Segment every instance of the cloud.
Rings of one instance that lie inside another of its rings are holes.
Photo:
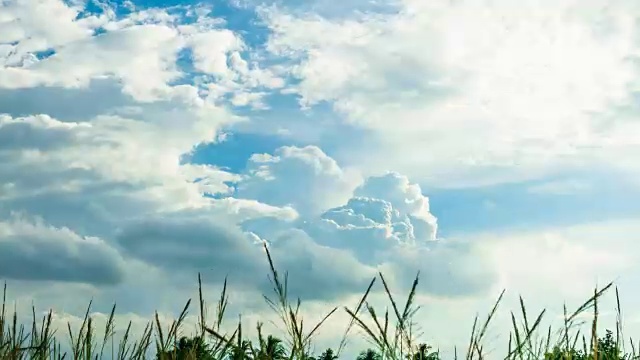
[[[103,114],[112,112],[119,107],[134,106],[136,100],[122,92],[122,86],[112,79],[94,79],[84,88],[40,87],[13,89],[0,88],[0,111],[14,117],[24,117],[36,114],[45,114],[51,117],[69,122],[83,121]]]
[[[83,125],[75,123],[62,123],[57,121],[46,115],[42,115],[23,119],[14,119],[5,115],[0,115],[0,151],[5,150],[36,150],[45,151],[52,150],[73,141],[74,131],[74,127]]]
[[[303,231],[293,229],[280,234],[278,238],[271,238],[273,244],[271,247],[276,264],[280,272],[286,271],[289,275],[289,287],[292,298],[299,297],[308,301],[317,300],[333,301],[353,294],[357,294],[364,290],[370,281],[376,274],[376,268],[362,263],[351,253],[342,249],[318,244],[317,239],[311,237]],[[265,292],[271,289],[265,288]]]
[[[486,263],[476,256],[475,246],[471,243],[447,240],[437,240],[436,234],[437,228],[436,217],[429,211],[429,201],[417,184],[412,184],[406,177],[396,173],[389,173],[384,175],[369,177],[353,191],[353,197],[344,205],[327,210],[318,218],[307,220],[299,226],[318,243],[328,247],[346,250],[362,263],[376,268],[386,274],[389,278],[397,280],[413,277],[417,271],[421,271],[425,286],[420,289],[435,296],[466,296],[487,290],[493,280],[494,275]]]
[[[0,276],[11,279],[24,280],[48,280],[78,282],[83,282],[100,285],[111,285],[119,283],[124,277],[125,260],[116,249],[110,246],[101,239],[93,237],[84,237],[80,236],[68,228],[57,228],[45,225],[41,220],[31,221],[27,219],[15,216],[7,221],[0,221]]]
[[[431,206],[428,196],[435,188],[527,177],[537,172],[607,161],[613,153],[626,153],[610,165],[632,169],[636,139],[635,108],[628,100],[635,76],[633,65],[623,60],[636,51],[631,36],[635,26],[625,15],[637,13],[620,0],[601,13],[595,5],[580,6],[579,12],[566,10],[567,1],[540,8],[525,2],[529,15],[514,14],[503,0],[482,11],[472,0],[452,3],[407,0],[379,7],[356,0],[340,4],[340,9],[368,8],[368,13],[332,13],[321,4],[284,2],[278,7],[258,9],[269,30],[234,17],[232,6],[222,20],[214,7],[189,5],[141,10],[116,5],[93,12],[84,3],[43,0],[0,3],[0,248],[0,276],[11,278],[18,302],[27,305],[33,300],[66,308],[64,320],[83,313],[86,300],[94,297],[101,313],[117,300],[120,311],[138,319],[156,308],[170,315],[193,293],[192,282],[201,271],[207,292],[218,291],[224,276],[229,274],[236,311],[251,312],[252,319],[266,315],[259,293],[270,291],[262,243],[267,243],[280,271],[289,270],[291,294],[311,303],[310,317],[335,303],[352,305],[378,270],[399,290],[406,290],[418,269],[422,273],[418,297],[438,304],[428,311],[443,338],[458,340],[460,331],[445,314],[460,322],[500,286],[527,291],[546,302],[550,293],[576,298],[578,292],[588,294],[593,279],[624,273],[630,285],[637,276],[630,239],[637,229],[616,224],[604,228],[546,234],[535,226],[529,234],[513,233],[460,234],[456,240],[438,237],[438,220],[448,210]],[[242,168],[223,169],[206,160],[188,163],[193,150],[222,140],[222,133],[256,129],[257,140],[278,133],[277,147],[267,140]],[[289,101],[299,95],[304,112]],[[380,302],[379,286],[372,294],[371,302]],[[327,339],[342,332],[331,327]]]
[[[513,288],[527,282],[526,291],[537,292],[542,294],[546,291],[559,291],[563,297],[572,297],[571,293],[586,293],[597,284],[602,286],[611,281],[619,282],[621,286],[635,276],[637,271],[633,269],[636,257],[634,250],[634,220],[616,220],[569,226],[541,231],[530,230],[525,232],[503,234],[499,236],[492,236],[488,234],[477,234],[478,241],[481,245],[484,257],[495,263],[498,275],[498,285],[507,288]],[[527,280],[534,272],[535,279]]]
[[[223,30],[215,30],[204,33],[194,34],[190,40],[192,44],[194,62],[194,66],[199,70],[206,73],[217,75],[221,77],[228,77],[233,75],[232,70],[227,65],[228,57],[226,55],[232,51],[240,51],[244,45],[242,41],[231,31],[225,29]]]
[[[80,181],[74,184],[78,186],[92,186],[76,177],[82,173],[96,181],[128,183],[136,187],[145,182],[149,190],[156,186],[171,188],[180,187],[188,191],[197,191],[207,189],[212,192],[225,191],[224,181],[233,179],[211,167],[186,165],[181,167],[179,160],[182,154],[188,152],[193,141],[202,136],[199,116],[193,113],[194,109],[188,109],[183,115],[189,114],[192,118],[182,118],[184,126],[187,119],[193,121],[192,127],[182,127],[180,132],[174,131],[174,138],[163,138],[160,133],[173,130],[169,128],[168,118],[157,117],[153,119],[156,123],[148,123],[134,114],[127,118],[105,116],[93,119],[89,122],[75,123],[62,122],[45,116],[12,119],[5,117],[2,124],[3,133],[21,127],[30,131],[23,131],[19,137],[12,133],[12,148],[4,149],[2,156],[12,160],[0,168],[0,177],[7,176],[16,187],[29,186],[18,177],[30,177],[37,181],[44,181],[37,174],[52,172],[61,176],[66,173]],[[218,185],[202,180],[219,175]],[[67,182],[65,186],[73,190],[74,182]],[[165,177],[163,184],[156,183],[159,177]],[[148,108],[148,115],[153,115],[153,108]],[[180,108],[175,108],[173,112],[178,112]],[[55,142],[57,147],[50,148]],[[209,122],[208,126],[217,126]],[[41,140],[48,140],[49,145]],[[196,182],[186,181],[200,179]],[[52,179],[54,185],[56,180]]]
[[[70,6],[61,0],[38,0],[32,1],[20,0],[4,1],[1,6],[3,16],[0,20],[0,45],[0,65],[11,67],[19,63],[26,57],[36,52],[51,49],[88,38],[93,34],[95,28],[108,20],[108,16],[102,15],[79,16],[82,10],[79,6]]]
[[[341,168],[336,162],[316,146],[307,146],[302,148],[293,146],[285,146],[277,149],[274,154],[255,154],[250,158],[245,172],[248,176],[237,185],[236,197],[254,199],[269,204],[279,206],[291,205],[303,215],[316,214],[334,205],[338,204],[348,197],[358,179],[357,175]]]
[[[180,73],[175,64],[177,53],[182,44],[176,30],[163,25],[140,25],[120,30],[110,31],[101,35],[72,43],[56,50],[56,54],[25,68],[5,68],[0,74],[0,87],[17,88],[40,86],[85,87],[91,79],[110,75],[122,80],[124,85],[123,90],[140,100],[153,100],[158,98],[169,90],[167,84],[178,77]],[[68,66],[74,64],[73,68]]]
[[[415,237],[420,240],[431,240],[435,239],[437,228],[436,218],[430,213],[429,200],[422,192],[420,185],[410,182],[408,178],[398,173],[389,173],[385,175],[374,177],[369,177],[366,182],[359,187],[354,192],[355,196],[360,197],[381,199],[387,201],[402,214],[406,215],[410,219],[419,227]]]
[[[195,270],[200,269],[214,268],[212,280],[217,282],[222,281],[230,270],[232,280],[245,284],[253,279],[264,270],[264,257],[260,250],[240,229],[231,225],[227,225],[220,219],[216,221],[212,221],[193,213],[182,213],[167,214],[163,216],[149,217],[142,220],[123,224],[116,237],[119,244],[131,254],[150,263],[170,271],[181,269]]]
[[[127,118],[112,116],[100,116],[80,122],[65,122],[43,115],[13,118],[4,114],[0,123],[0,137],[8,139],[0,147],[0,205],[0,219],[7,217],[13,211],[43,218],[45,222],[59,228],[67,228],[78,233],[98,236],[107,243],[116,244],[114,230],[126,222],[138,219],[153,219],[154,214],[179,209],[189,209],[210,203],[203,195],[230,191],[224,181],[234,181],[234,176],[210,166],[180,164],[181,155],[189,151],[192,145],[207,135],[206,126],[214,131],[218,124],[212,120],[203,121],[204,117],[215,114],[216,108],[177,101],[171,103],[173,113],[163,112],[163,103],[146,104],[147,114],[128,113]],[[253,205],[233,203],[228,206],[230,210],[246,218],[246,209]],[[183,114],[180,119],[171,120],[172,114]],[[181,126],[170,126],[172,121],[181,121]]]
[[[0,102],[0,139],[5,140],[0,147],[1,219],[10,216],[9,211],[17,211],[44,219],[47,224],[81,234],[96,234],[107,244],[123,251],[129,258],[165,272],[190,273],[211,261],[210,257],[226,247],[227,253],[217,260],[234,259],[215,268],[220,273],[227,267],[244,264],[236,274],[248,274],[253,277],[260,273],[256,267],[264,261],[261,250],[234,224],[264,215],[293,220],[298,216],[294,209],[276,207],[250,200],[209,198],[230,191],[228,183],[238,181],[238,176],[212,166],[183,163],[183,157],[199,144],[214,141],[220,128],[239,119],[224,106],[233,104],[216,96],[237,92],[248,96],[247,104],[257,101],[252,92],[253,87],[279,87],[276,77],[242,58],[243,40],[203,9],[187,6],[177,9],[156,9],[134,12],[123,17],[107,7],[103,8],[104,16],[92,17],[83,12],[83,4],[77,7],[54,0],[44,0],[37,3],[16,2],[2,3],[3,22],[13,33],[2,32],[8,45],[1,50],[0,87],[6,101]],[[64,26],[51,30],[32,26],[26,31],[16,19],[24,19],[26,25],[45,7],[55,7],[70,34],[54,34]],[[185,65],[179,57],[186,50],[192,51],[191,66],[203,72],[201,82],[181,84]],[[210,60],[231,64],[228,73],[209,73],[213,65],[204,63]],[[33,61],[14,62],[17,51]],[[41,270],[40,280],[57,280]],[[211,41],[224,46],[211,53]],[[249,286],[263,283],[265,279],[246,282]],[[220,43],[225,35],[230,39],[228,46]],[[207,90],[218,85],[219,95]],[[201,252],[189,252],[197,243]],[[187,247],[180,241],[193,238]],[[40,35],[39,44],[29,43]]]
[[[369,142],[377,146],[361,148],[356,161],[372,171],[383,171],[392,166],[408,176],[427,179],[433,184],[450,187],[527,179],[563,169],[608,161],[615,164],[621,155],[635,151],[638,141],[627,141],[621,130],[630,131],[637,126],[620,118],[619,108],[635,102],[634,90],[638,82],[636,23],[637,4],[630,1],[615,1],[605,6],[603,1],[538,3],[529,2],[523,6],[529,10],[514,14],[508,2],[441,1],[429,2],[407,0],[398,3],[399,12],[355,14],[343,20],[271,8],[262,10],[272,32],[267,47],[274,56],[294,60],[290,73],[298,82],[290,88],[299,95],[303,107],[328,102],[343,119],[373,133]]]
[[[132,12],[126,16],[118,16],[113,9],[104,6],[102,15],[85,15],[83,6],[72,6],[57,0],[41,0],[32,3],[21,1],[2,3],[2,9],[7,13],[2,23],[7,31],[0,43],[7,43],[0,48],[0,88],[11,89],[22,89],[40,86],[70,88],[86,87],[94,80],[109,78],[121,82],[124,93],[139,101],[146,102],[172,98],[174,83],[188,79],[189,83],[197,79],[203,93],[213,101],[225,101],[221,96],[231,94],[238,99],[244,97],[245,101],[236,100],[237,107],[249,104],[260,107],[260,91],[253,91],[262,87],[273,89],[283,86],[283,81],[271,70],[262,68],[255,62],[248,63],[239,52],[246,49],[242,38],[233,31],[221,27],[225,22],[212,16],[210,8],[194,6],[180,6],[169,9],[150,9]],[[42,27],[40,19],[44,10],[59,15],[56,29]],[[185,72],[182,66],[191,66],[201,74]],[[185,65],[179,58],[183,53],[191,54]],[[45,56],[41,52],[51,52]]]
[[[564,195],[578,193],[587,191],[591,189],[591,184],[587,182],[583,182],[576,180],[559,180],[557,181],[552,181],[532,186],[528,190],[528,192],[536,194],[549,194]]]
[[[410,183],[407,178],[397,173],[389,173],[385,175],[369,177],[353,191],[353,196],[345,205],[327,210],[311,227],[311,231],[328,231],[336,235],[340,233],[345,234],[347,238],[328,236],[324,236],[325,240],[334,246],[351,248],[358,251],[362,257],[371,259],[372,254],[367,249],[374,251],[386,251],[395,245],[408,244],[426,245],[436,239],[437,224],[435,216],[429,212],[429,199],[423,195],[419,185]]]
[[[226,276],[238,289],[271,292],[271,285],[268,280],[269,266],[262,245],[266,239],[279,271],[290,273],[289,286],[292,296],[298,296],[310,300],[319,299],[330,300],[361,290],[375,274],[375,269],[358,262],[353,255],[340,249],[319,245],[305,233],[294,228],[289,219],[263,213],[252,218],[254,229],[260,229],[260,225],[268,226],[271,222],[255,222],[262,219],[275,221],[279,220],[289,225],[276,235],[271,227],[259,233],[270,232],[273,236],[264,239],[240,226],[234,225],[239,220],[224,214],[224,208],[220,212],[210,212],[199,210],[169,213],[122,224],[116,235],[116,240],[126,254],[154,265],[167,272],[204,273],[206,282],[221,283]]]
[[[140,118],[134,113],[128,117],[101,117],[78,123],[60,121],[44,115],[19,118],[3,117],[0,133],[11,139],[0,151],[7,161],[0,169],[4,190],[0,199],[4,208],[36,215],[57,226],[99,236],[128,257],[157,268],[161,272],[190,274],[199,271],[211,274],[207,280],[218,284],[226,274],[248,288],[268,291],[266,258],[254,236],[275,231],[274,222],[281,224],[279,238],[269,238],[275,256],[283,259],[283,268],[303,276],[292,282],[292,290],[308,298],[335,298],[361,288],[374,273],[374,269],[360,263],[350,254],[341,250],[320,246],[294,227],[300,216],[295,207],[279,206],[280,202],[263,202],[252,199],[225,198],[221,199],[205,198],[204,194],[227,193],[229,189],[225,182],[239,182],[243,177],[219,170],[212,166],[179,163],[180,146],[193,140],[187,128],[172,132],[173,137],[165,139],[161,137],[129,158],[128,153],[143,138],[151,139],[169,130],[155,125],[164,122],[162,118]],[[298,178],[301,188],[314,192],[323,185],[318,179],[335,177],[336,187],[345,185],[343,172],[333,160],[317,149],[300,149],[312,151],[292,154],[302,156],[302,177]],[[294,196],[306,196],[302,191],[289,198],[293,205],[313,204]],[[324,286],[322,293],[309,286],[308,279],[313,279]],[[165,149],[166,144],[174,144],[178,149]],[[328,270],[330,258],[338,261]],[[148,105],[148,109],[158,111],[158,105]],[[319,170],[307,175],[309,168]],[[49,276],[43,271],[43,281]],[[9,215],[0,211],[0,217]]]
[[[267,218],[253,219],[242,224],[244,229],[267,241],[275,252],[282,252],[286,268],[293,274],[303,274],[306,283],[312,277],[316,283],[332,282],[334,287],[347,281],[340,289],[346,294],[366,286],[367,277],[379,270],[385,271],[390,278],[401,279],[414,276],[416,271],[422,270],[425,275],[426,292],[440,296],[463,296],[485,291],[495,276],[482,260],[476,257],[474,244],[444,240],[436,241],[437,222],[429,207],[429,199],[423,194],[419,185],[411,183],[407,177],[397,173],[388,173],[383,175],[366,178],[363,183],[351,190],[351,197],[343,205],[328,209],[320,214],[304,211],[295,222],[285,222]],[[299,170],[300,159],[295,158],[297,168],[290,165],[285,169],[275,167],[283,160],[266,155],[259,164],[265,164],[247,172],[254,177],[240,182],[238,196],[256,197],[260,201],[276,205],[291,204],[296,209],[305,209],[299,202],[318,196],[326,197],[323,192],[331,188],[327,174],[342,174],[336,162],[323,154],[324,163],[332,166],[320,166],[316,158],[305,157],[304,165],[315,164],[316,171]],[[249,181],[253,192],[243,192],[243,181]],[[312,148],[294,149],[308,156]],[[326,265],[326,259],[332,259],[333,266]],[[349,280],[342,279],[347,273],[351,274]],[[334,171],[318,171],[327,167]],[[299,254],[296,249],[305,250]],[[255,155],[250,162],[257,160]]]

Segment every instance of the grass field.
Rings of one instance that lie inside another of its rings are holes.
[[[364,349],[358,360],[441,360],[439,352],[429,344],[419,342],[414,332],[414,318],[418,308],[414,301],[419,280],[417,275],[406,299],[395,299],[383,274],[372,280],[356,307],[333,308],[316,324],[305,324],[300,315],[300,300],[290,300],[287,289],[287,274],[278,273],[268,250],[265,246],[270,268],[270,279],[273,285],[273,294],[264,298],[279,318],[284,332],[275,336],[262,334],[262,324],[257,324],[257,339],[246,339],[240,322],[229,332],[222,332],[221,327],[228,304],[227,286],[226,281],[215,306],[215,312],[211,318],[207,315],[200,276],[198,280],[199,296],[195,305],[189,299],[180,314],[168,328],[163,327],[157,313],[148,323],[143,332],[134,337],[131,331],[131,322],[118,344],[113,344],[115,304],[104,329],[97,329],[90,315],[90,303],[80,329],[74,332],[69,324],[65,335],[53,329],[51,311],[40,320],[33,309],[31,324],[20,323],[15,309],[11,314],[6,302],[7,288],[5,283],[0,321],[0,359],[144,359],[149,358],[180,359],[271,360],[334,360],[341,357],[348,338],[355,330],[362,333],[371,341],[372,349]],[[502,354],[486,354],[483,342],[504,295],[503,291],[485,318],[475,317],[467,346],[454,351],[455,359],[566,359],[587,360],[640,359],[640,350],[630,337],[627,342],[623,332],[618,289],[611,283],[600,289],[594,289],[594,294],[573,312],[564,307],[564,324],[560,329],[542,328],[541,323],[546,311],[534,315],[528,314],[522,297],[518,314],[511,312],[512,328]],[[337,348],[313,355],[311,345],[324,322],[339,311],[345,311],[351,319]],[[615,330],[602,334],[597,333],[600,298],[608,291],[615,291],[617,307]],[[387,296],[390,310],[379,311],[366,302],[376,281],[381,283]],[[197,306],[199,319],[197,333],[190,338],[182,337],[180,331],[189,310]],[[584,314],[590,314],[590,331],[582,334],[579,329],[584,323]]]

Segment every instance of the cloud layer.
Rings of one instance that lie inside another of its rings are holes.
[[[344,20],[273,9],[264,11],[272,32],[267,48],[275,55],[297,59],[291,75],[300,81],[292,88],[306,106],[328,101],[347,120],[373,132],[379,148],[364,150],[358,160],[376,169],[392,166],[414,176],[427,177],[434,183],[472,184],[531,178],[569,166],[574,167],[606,161],[616,164],[619,156],[638,146],[620,131],[635,129],[636,121],[626,121],[625,108],[634,107],[638,82],[637,5],[632,1],[546,2],[527,1],[516,9],[507,1],[488,2],[478,1],[406,1],[398,2],[398,11],[393,14],[367,13]]]
[[[439,189],[465,187],[485,204],[505,206],[486,197],[478,186],[536,179],[538,186],[521,182],[531,196],[567,196],[576,192],[593,199],[594,211],[613,212],[604,189],[567,175],[562,183],[547,175],[592,170],[617,174],[609,186],[638,184],[638,105],[639,8],[632,0],[524,2],[516,9],[510,1],[437,1],[405,0],[372,4],[358,0],[345,1],[330,10],[323,2],[282,0],[268,7],[247,0],[210,6],[198,3],[156,8],[142,2],[116,2],[44,0],[8,0],[0,3],[0,278],[10,280],[23,307],[31,299],[53,302],[42,307],[74,304],[59,319],[74,319],[85,309],[75,308],[81,297],[95,297],[100,311],[107,311],[112,299],[120,301],[119,316],[140,319],[159,307],[166,312],[178,306],[191,288],[184,284],[201,271],[208,290],[216,290],[228,275],[241,308],[255,317],[264,315],[258,293],[270,291],[263,245],[267,244],[280,270],[289,270],[291,294],[307,299],[315,310],[356,298],[378,272],[383,272],[397,290],[406,290],[417,271],[421,272],[420,298],[435,302],[448,311],[433,311],[449,340],[464,337],[441,316],[462,316],[474,301],[484,302],[500,287],[524,286],[536,298],[548,301],[547,292],[574,297],[593,280],[625,273],[630,284],[640,273],[633,265],[636,227],[615,222],[550,230],[526,218],[527,232],[512,229],[442,238],[438,218],[449,210],[429,196]],[[236,132],[263,144],[245,143],[233,166],[223,167],[205,151],[222,145]],[[464,224],[477,215],[471,211],[448,223]],[[503,213],[520,213],[516,198]],[[542,202],[541,211],[554,205]]]

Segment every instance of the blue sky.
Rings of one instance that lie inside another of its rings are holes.
[[[523,294],[543,305],[579,302],[595,283],[618,278],[622,286],[640,280],[637,234],[640,215],[640,129],[638,99],[640,88],[639,6],[632,0],[596,0],[524,1],[516,8],[511,1],[348,0],[334,3],[320,0],[113,1],[99,0],[11,0],[0,3],[0,197],[0,278],[9,280],[15,301],[28,308],[27,298],[60,309],[59,322],[77,321],[86,297],[98,297],[96,312],[109,311],[112,300],[123,304],[117,316],[140,325],[156,307],[169,318],[193,289],[185,285],[203,270],[209,291],[218,289],[226,273],[237,282],[235,310],[252,320],[271,317],[257,294],[268,288],[261,244],[268,243],[281,267],[292,272],[292,290],[309,301],[308,315],[350,300],[381,270],[403,290],[416,270],[425,275],[418,294],[433,306],[424,314],[442,331],[426,334],[446,349],[465,341],[469,331],[450,325],[483,310],[500,289]],[[330,347],[347,319],[342,313],[318,341]],[[630,313],[630,326],[640,330],[640,313]]]

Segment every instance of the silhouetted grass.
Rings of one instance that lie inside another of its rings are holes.
[[[271,255],[265,245],[273,292],[272,296],[264,295],[265,301],[278,316],[285,339],[281,344],[280,339],[270,336],[265,338],[262,332],[262,323],[257,324],[257,339],[254,343],[244,337],[241,318],[231,332],[223,333],[222,326],[228,304],[227,281],[225,280],[211,320],[207,314],[200,275],[198,275],[198,324],[196,334],[190,339],[180,335],[192,301],[187,301],[180,314],[167,328],[163,328],[158,312],[139,335],[133,338],[130,321],[119,343],[114,345],[116,305],[111,308],[102,337],[97,338],[94,320],[90,315],[91,301],[87,307],[80,329],[74,332],[68,323],[66,339],[70,351],[62,351],[61,340],[52,328],[52,310],[38,320],[33,306],[31,325],[19,324],[17,309],[7,315],[6,300],[7,288],[5,282],[0,320],[0,359],[83,359],[88,360],[105,358],[105,348],[111,347],[111,359],[179,359],[254,360],[311,360],[313,339],[323,325],[339,308],[334,308],[317,323],[309,326],[302,317],[300,299],[290,300],[288,292],[288,274],[281,275],[277,270]],[[527,312],[524,300],[520,297],[518,314],[511,312],[512,330],[503,356],[491,355],[491,359],[520,360],[544,359],[549,360],[571,359],[586,360],[640,359],[639,343],[629,339],[630,353],[625,352],[619,294],[616,287],[616,316],[615,339],[610,331],[604,341],[597,334],[599,303],[602,296],[613,287],[612,282],[601,289],[594,289],[593,295],[574,311],[569,313],[565,304],[563,326],[554,332],[550,326],[543,330],[541,326],[546,310],[531,318]],[[406,299],[400,303],[392,293],[385,277],[380,272],[379,277],[390,306],[383,311],[377,310],[367,301],[377,278],[372,279],[355,308],[343,307],[351,319],[337,347],[336,356],[341,356],[353,327],[359,328],[384,360],[436,360],[441,358],[438,350],[431,352],[432,346],[420,342],[416,329],[415,316],[420,307],[415,304],[419,274],[415,278]],[[475,317],[464,356],[466,360],[487,359],[489,355],[483,346],[486,334],[504,296],[503,290],[484,320]],[[580,320],[586,312],[591,312],[592,319],[589,340],[577,329],[585,323]],[[458,359],[458,349],[454,348],[454,359]],[[577,347],[581,339],[581,350]]]

